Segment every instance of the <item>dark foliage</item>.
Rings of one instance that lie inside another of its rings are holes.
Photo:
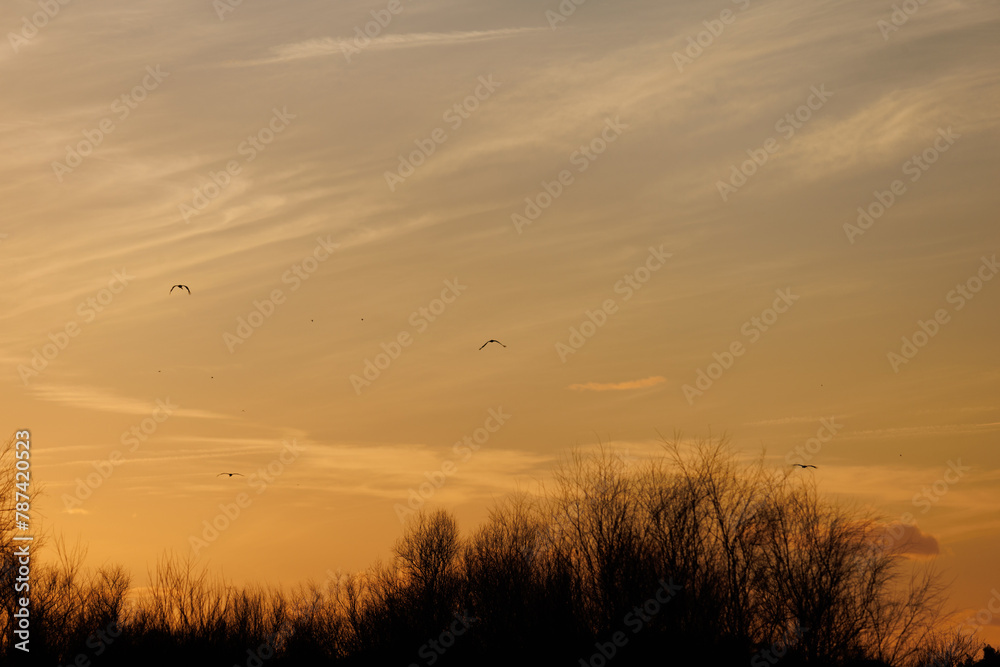
[[[979,663],[972,660],[979,648],[971,639],[940,630],[942,592],[933,573],[914,568],[885,537],[884,523],[822,500],[804,478],[768,470],[761,461],[740,465],[722,441],[684,449],[677,440],[667,443],[663,459],[632,467],[605,449],[593,456],[576,455],[556,473],[554,489],[540,496],[515,495],[497,504],[484,525],[464,539],[454,519],[444,511],[414,515],[396,544],[393,561],[321,586],[309,584],[290,592],[226,585],[182,558],[164,557],[151,575],[152,585],[141,597],[130,590],[130,575],[115,566],[85,573],[82,552],[55,541],[51,563],[34,565],[31,598],[31,653],[27,656],[12,647],[13,600],[11,479],[0,479],[0,554],[3,558],[0,658],[6,663],[49,665],[344,665],[613,665],[888,665],[904,667],[998,665],[997,652],[987,646]]]

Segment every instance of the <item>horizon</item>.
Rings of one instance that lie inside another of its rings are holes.
[[[583,3],[352,1],[331,6],[294,0],[279,7],[227,0],[79,5],[20,0],[0,10],[0,68],[9,80],[0,135],[6,216],[0,222],[0,262],[9,270],[0,303],[0,396],[6,429],[32,433],[32,527],[88,546],[88,566],[120,562],[138,587],[163,553],[189,554],[232,581],[287,586],[387,560],[410,509],[449,510],[465,532],[483,523],[493,502],[519,490],[538,492],[572,450],[607,446],[639,466],[659,452],[663,433],[693,441],[727,435],[739,456],[815,480],[819,492],[911,525],[912,562],[933,563],[950,579],[949,606],[967,618],[985,610],[982,640],[1000,646],[995,555],[1000,548],[1000,376],[997,187],[1000,13],[984,0],[916,4],[835,0],[807,8],[785,1]],[[211,540],[205,531],[221,514],[229,524]]]

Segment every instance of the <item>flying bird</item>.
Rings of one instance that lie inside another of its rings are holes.
[[[172,293],[173,289],[177,288],[181,288],[187,291],[190,296],[191,292],[188,286],[182,284],[178,284],[171,287],[170,293]]]
[[[220,473],[216,476],[219,476],[228,475],[230,478],[235,475],[238,476],[245,476],[240,473],[236,472],[222,472],[224,473]]]
[[[480,347],[479,350],[483,349],[484,347],[490,343],[496,343],[501,345],[501,346],[506,348],[507,346],[494,339],[490,339],[492,340],[489,340]]]
[[[805,469],[807,468],[811,468],[815,469],[816,467],[815,465],[795,464],[793,464],[793,468],[795,466]]]

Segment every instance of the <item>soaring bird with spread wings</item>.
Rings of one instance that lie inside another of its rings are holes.
[[[177,288],[181,288],[187,291],[190,296],[191,292],[188,286],[182,284],[178,284],[171,287],[170,293],[172,293],[173,289]]]
[[[230,478],[235,475],[238,476],[245,476],[240,473],[236,472],[222,472],[224,473],[220,473],[216,476],[219,476],[228,475]]]
[[[799,467],[804,469],[808,468],[812,468],[815,469],[818,467],[814,465],[798,464],[792,464],[794,468],[795,467]]]
[[[494,339],[490,339],[492,340],[489,340],[480,347],[479,350],[483,349],[487,345],[491,343],[496,343],[501,345],[501,346],[506,348],[507,346]]]

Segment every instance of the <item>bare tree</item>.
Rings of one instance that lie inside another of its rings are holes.
[[[636,477],[627,473],[622,458],[602,445],[596,454],[588,457],[576,451],[554,474],[557,490],[553,500],[556,519],[566,527],[566,547],[579,575],[593,629],[599,632],[605,631],[620,623],[627,610],[647,597],[655,579],[647,558],[646,541],[646,525],[641,514],[641,506],[637,501],[640,486]]]
[[[452,582],[455,572],[456,561],[460,548],[459,533],[455,519],[442,509],[430,514],[421,512],[411,519],[406,528],[406,534],[395,544],[394,551],[411,584],[426,597],[431,598],[444,592]]]
[[[541,664],[557,664],[606,643],[665,580],[681,584],[681,592],[643,617],[643,633],[628,644],[614,664],[650,664],[668,651],[678,662],[744,664],[765,648],[782,645],[791,664],[958,665],[979,648],[974,639],[941,631],[945,587],[932,567],[916,567],[898,544],[881,542],[884,522],[853,507],[823,498],[811,480],[767,467],[764,455],[744,463],[731,450],[725,438],[689,443],[678,435],[664,443],[665,457],[633,468],[605,446],[590,454],[575,453],[556,471],[554,491],[535,497],[519,493],[497,503],[483,526],[464,541],[453,516],[443,511],[415,514],[394,546],[394,558],[324,589],[312,583],[287,595],[280,589],[229,585],[189,559],[165,554],[149,576],[151,585],[143,596],[132,595],[129,576],[121,567],[84,568],[86,549],[57,539],[44,560],[32,553],[32,636],[49,664],[72,662],[95,630],[113,625],[121,629],[121,661],[154,654],[167,663],[194,652],[208,664],[244,662],[247,650],[267,643],[276,654],[273,664],[402,664],[454,622],[454,613],[472,612],[477,622],[442,662],[481,664],[530,651]],[[12,563],[13,483],[10,440],[0,456],[0,555]],[[11,629],[12,584],[0,591],[0,620]],[[0,655],[10,656],[10,632],[0,642]],[[13,574],[7,564],[2,576],[11,584]]]
[[[0,624],[2,631],[0,638],[0,655],[8,655],[12,649],[14,636],[15,582],[14,534],[15,522],[15,477],[14,456],[15,440],[12,434],[0,447],[0,560]]]

